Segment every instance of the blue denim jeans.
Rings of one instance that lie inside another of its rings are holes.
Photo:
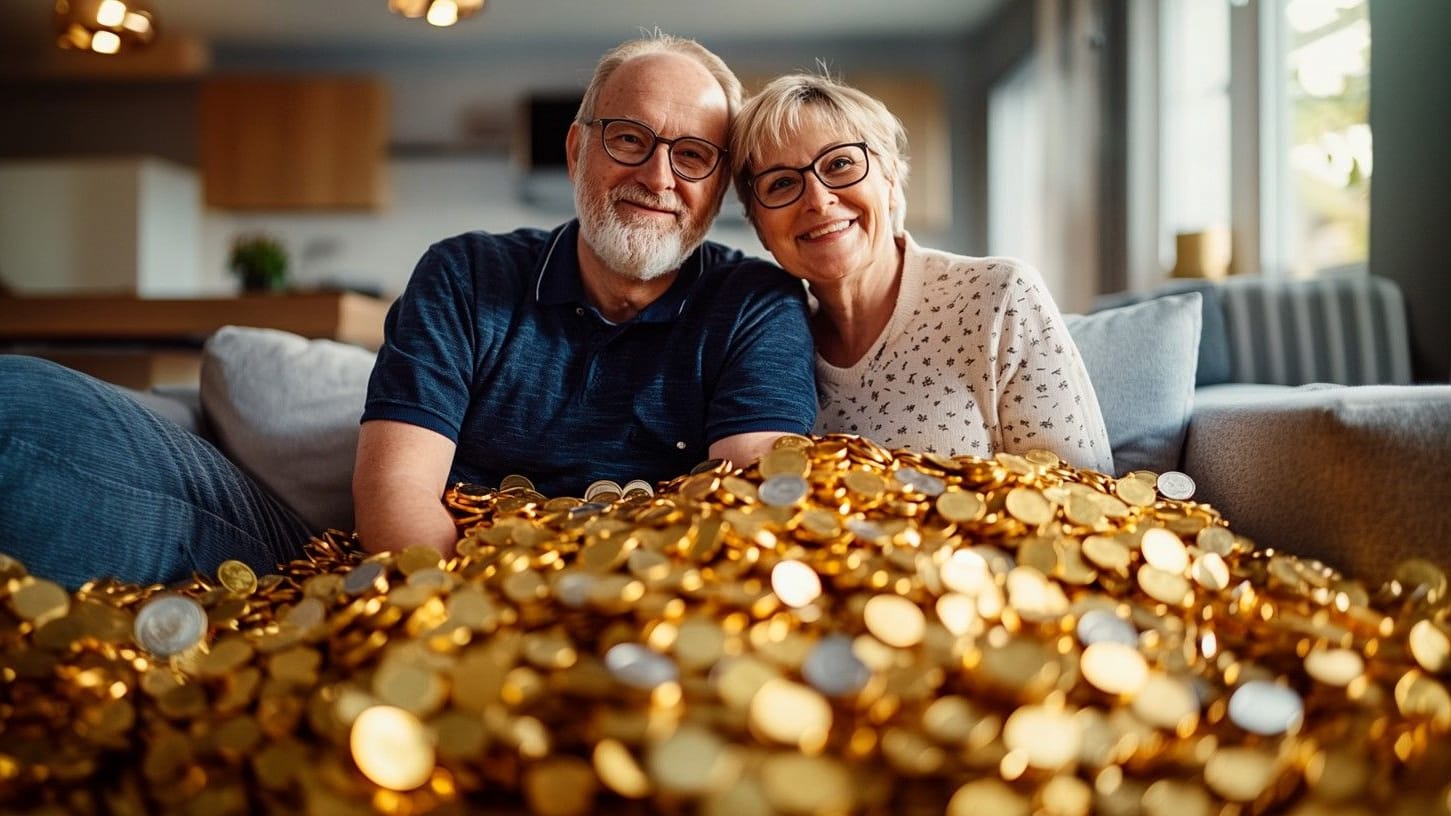
[[[111,385],[59,365],[33,357],[0,355],[0,550],[22,561],[30,572],[73,589],[89,579],[109,576],[136,583],[167,583],[188,577],[194,570],[211,575],[224,559],[246,561],[260,575],[299,555],[310,533],[289,509],[243,473],[211,444],[140,404]]]

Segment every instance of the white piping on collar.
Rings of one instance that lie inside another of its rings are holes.
[[[555,248],[567,230],[560,230],[551,243],[540,269],[540,273],[536,282],[536,302],[540,301],[542,289],[542,281]]]

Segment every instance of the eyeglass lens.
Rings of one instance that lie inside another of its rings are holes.
[[[803,193],[805,185],[805,173],[808,169],[828,188],[839,189],[853,185],[865,178],[869,170],[868,158],[864,147],[861,143],[832,146],[824,151],[809,165],[799,168],[773,168],[755,177],[752,182],[753,193],[758,201],[767,208],[783,207],[795,202]]]
[[[602,130],[603,143],[607,153],[618,162],[632,166],[642,164],[653,154],[658,142],[668,145],[668,155],[673,172],[688,180],[699,180],[709,176],[718,164],[721,150],[707,141],[691,137],[683,137],[672,140],[663,139],[643,124],[627,120],[605,120]]]

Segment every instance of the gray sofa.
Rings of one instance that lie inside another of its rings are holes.
[[[1107,298],[1091,315],[1067,315],[1069,328],[1086,362],[1108,425],[1117,471],[1182,469],[1197,481],[1196,499],[1217,506],[1235,529],[1259,544],[1317,558],[1358,575],[1382,577],[1402,558],[1417,556],[1451,562],[1451,385],[1410,385],[1403,303],[1393,283],[1362,274],[1292,284],[1258,279],[1179,283],[1150,294]],[[227,327],[210,338],[204,351],[201,391],[137,395],[153,407],[206,437],[319,528],[351,526],[349,483],[357,423],[373,355],[359,348],[267,330]]]

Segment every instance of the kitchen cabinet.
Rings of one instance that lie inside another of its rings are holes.
[[[206,205],[217,208],[243,210],[379,209],[387,199],[387,89],[380,80],[366,77],[223,76],[205,81],[201,90],[199,162]]]

